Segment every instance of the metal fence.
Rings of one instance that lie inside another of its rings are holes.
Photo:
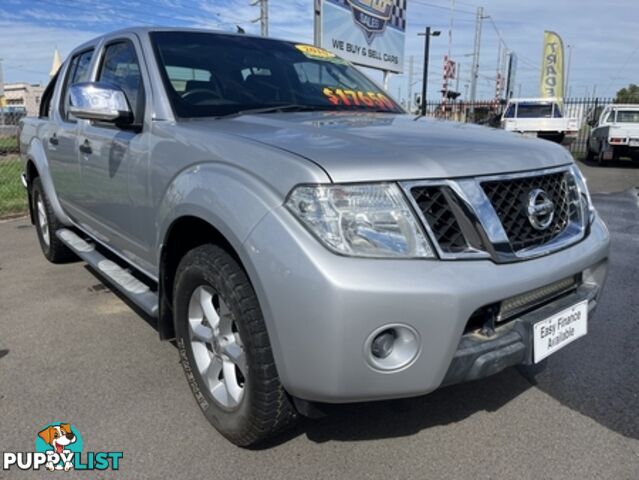
[[[17,137],[19,120],[24,116],[24,113],[0,111],[0,219],[25,213],[27,210],[27,201],[26,194],[21,182],[20,177],[23,168],[18,155],[19,150]]]
[[[491,126],[497,128],[501,128],[501,117],[507,102],[496,101],[481,101],[472,103],[460,101],[450,102],[444,105],[438,102],[427,102],[427,115],[448,120]],[[587,123],[591,119],[597,119],[605,106],[613,102],[613,98],[571,98],[564,100],[562,112],[564,117],[577,118],[580,126],[576,140],[569,147],[572,154],[577,157],[585,156],[587,152],[587,141],[592,127]]]

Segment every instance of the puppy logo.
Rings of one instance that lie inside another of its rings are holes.
[[[56,456],[49,456],[45,468],[51,471],[56,470],[61,470],[68,471],[74,468],[73,458],[76,453],[80,453],[82,449],[82,441],[77,431],[70,423],[58,423],[49,425],[38,433],[38,438],[36,441],[36,447],[37,451],[46,453],[51,452],[56,454]],[[59,460],[56,462],[51,459]]]

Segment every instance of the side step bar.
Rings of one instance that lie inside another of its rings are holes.
[[[117,290],[152,318],[157,318],[159,301],[157,293],[153,292],[146,284],[136,278],[127,270],[98,252],[94,244],[83,239],[71,230],[63,228],[56,231],[56,236],[75,253],[96,271],[107,278]]]

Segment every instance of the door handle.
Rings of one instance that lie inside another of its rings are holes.
[[[59,141],[56,134],[55,133],[50,137],[49,138],[49,143],[52,145],[58,145],[59,143]]]
[[[80,151],[85,154],[91,154],[92,152],[92,150],[90,142],[86,139],[83,144],[80,145],[79,148]]]

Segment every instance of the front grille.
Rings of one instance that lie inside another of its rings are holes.
[[[411,193],[417,205],[422,213],[442,251],[452,253],[461,252],[467,249],[468,246],[461,228],[455,216],[447,197],[451,198],[452,193],[448,187],[442,186],[420,186],[411,188]]]
[[[560,234],[568,225],[571,215],[570,195],[568,181],[569,172],[559,172],[549,174],[520,178],[487,181],[480,184],[491,202],[498,216],[509,239],[512,248],[515,252],[525,249],[542,246]],[[553,202],[555,209],[553,220],[545,230],[538,230],[533,227],[527,215],[528,200],[531,190],[540,189],[545,191]]]

